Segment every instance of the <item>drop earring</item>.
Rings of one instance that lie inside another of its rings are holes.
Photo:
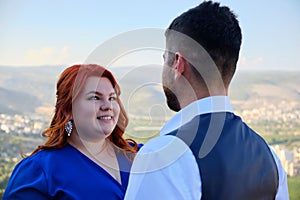
[[[72,130],[73,126],[72,128],[72,122],[70,119],[65,125],[65,131],[67,132],[67,136],[70,137]]]

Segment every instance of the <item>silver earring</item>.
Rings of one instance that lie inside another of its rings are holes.
[[[65,130],[67,133],[68,137],[70,137],[72,130],[73,126],[72,128],[72,123],[70,119],[65,125]]]

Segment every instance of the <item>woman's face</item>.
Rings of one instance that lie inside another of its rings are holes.
[[[72,108],[73,113],[73,118],[75,125],[75,129],[80,137],[89,140],[95,140],[102,139],[107,137],[111,134],[117,123],[119,116],[120,112],[120,108],[117,99],[117,95],[111,83],[108,78],[102,77],[89,77],[86,82],[85,86],[73,103]]]

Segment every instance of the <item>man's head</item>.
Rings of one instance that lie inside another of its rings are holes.
[[[214,3],[210,1],[205,1],[198,6],[187,11],[174,19],[166,31],[166,51],[164,55],[165,59],[165,66],[174,67],[177,62],[177,58],[181,56],[187,66],[192,67],[191,72],[193,72],[193,77],[189,77],[203,86],[201,87],[208,92],[212,92],[210,88],[216,88],[221,86],[227,90],[230,82],[235,72],[240,50],[242,36],[241,34],[241,30],[235,15],[228,7],[220,6],[219,3]],[[193,42],[197,43],[202,49],[199,48],[192,44]],[[217,83],[217,79],[222,79],[222,84]],[[169,80],[162,80],[165,82],[173,82]],[[178,37],[181,33],[185,37]],[[170,86],[168,85],[164,85],[165,88]],[[163,75],[163,79],[168,76]],[[214,66],[210,63],[210,59]],[[178,93],[178,91],[174,91],[174,93]],[[168,88],[171,90],[174,88]]]

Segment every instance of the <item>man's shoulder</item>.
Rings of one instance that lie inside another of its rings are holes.
[[[167,135],[163,135],[152,139],[145,143],[143,147],[141,148],[136,156],[132,170],[134,171],[136,170],[140,171],[140,170],[149,172],[150,171],[154,171],[159,170],[177,162],[183,157],[193,158],[193,155],[190,149],[182,140],[175,136]]]
[[[185,150],[189,148],[181,139],[175,136],[171,135],[160,135],[160,136],[153,138],[146,142],[141,148],[139,152],[140,153],[164,153],[164,151],[169,151],[174,149],[179,149],[184,152]]]

